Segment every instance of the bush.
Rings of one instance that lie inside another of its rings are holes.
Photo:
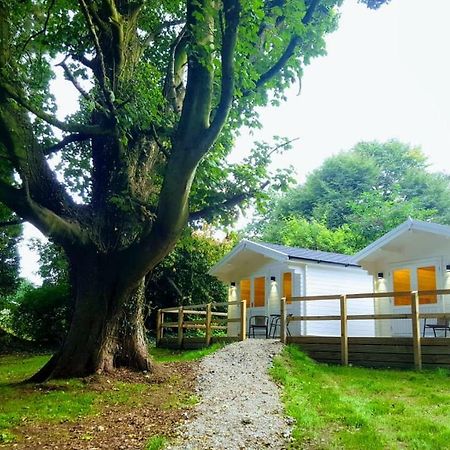
[[[67,332],[69,326],[71,313],[69,287],[65,284],[59,285],[44,285],[41,287],[25,291],[22,296],[16,299],[17,303],[11,311],[11,327],[16,335],[23,338],[32,340],[39,344],[49,346],[55,346],[61,344]]]

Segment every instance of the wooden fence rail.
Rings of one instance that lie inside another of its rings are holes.
[[[244,340],[246,336],[246,300],[241,301],[225,302],[214,302],[196,305],[190,305],[166,308],[159,309],[157,313],[156,330],[156,345],[159,346],[164,337],[164,330],[169,328],[177,330],[177,347],[183,348],[186,338],[185,331],[189,329],[201,330],[205,332],[204,345],[210,346],[213,334],[213,330],[228,330],[228,323],[239,323],[239,340]],[[229,318],[228,312],[218,311],[214,311],[213,308],[220,307],[228,307],[230,306],[239,306],[239,317]],[[167,315],[172,315],[171,321],[166,319]],[[185,320],[186,315],[189,315],[189,320]],[[176,320],[172,317],[176,314]]]
[[[313,316],[303,315],[292,315],[288,318],[290,322],[299,321],[321,321],[336,320],[340,321],[341,326],[340,341],[340,352],[341,362],[344,366],[349,364],[349,347],[348,324],[349,320],[411,319],[412,327],[412,337],[414,361],[415,368],[420,370],[422,367],[422,356],[420,323],[420,319],[425,318],[450,318],[450,313],[420,313],[420,295],[446,295],[450,294],[450,289],[442,289],[440,290],[414,291],[396,292],[370,293],[346,294],[336,294],[315,296],[293,297],[289,300],[293,302],[335,300],[339,300],[340,315],[317,315]],[[349,299],[363,299],[390,298],[396,296],[409,296],[411,300],[411,313],[371,314],[348,314],[347,307]],[[281,341],[286,343],[286,298],[282,298],[280,303],[281,325]]]

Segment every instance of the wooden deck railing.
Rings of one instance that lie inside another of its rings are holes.
[[[241,301],[225,302],[215,302],[159,309],[157,313],[156,336],[156,343],[159,345],[164,336],[164,329],[177,329],[177,336],[178,346],[181,348],[186,337],[185,330],[192,329],[205,331],[205,345],[210,346],[212,335],[214,330],[227,330],[229,323],[239,323],[239,339],[244,340],[246,336],[246,300]],[[235,305],[239,306],[239,317],[229,318],[229,312],[219,311],[212,310],[218,307],[227,307]],[[168,315],[177,317],[172,320],[167,320]],[[185,315],[189,315],[189,320],[185,320]]]
[[[412,323],[412,335],[413,343],[414,363],[415,369],[422,369],[422,363],[420,323],[420,318],[446,318],[450,317],[450,313],[420,313],[420,296],[425,295],[446,295],[450,294],[450,289],[442,289],[440,290],[414,291],[396,292],[370,293],[346,294],[338,294],[314,296],[294,297],[290,299],[293,302],[297,302],[331,300],[339,300],[340,306],[340,315],[322,315],[316,316],[294,315],[289,317],[289,322],[298,321],[324,321],[335,320],[340,321],[341,329],[340,339],[341,349],[341,364],[348,365],[349,358],[348,345],[348,321],[353,320],[371,320],[394,319],[411,319]],[[396,296],[409,296],[411,299],[411,313],[371,314],[353,314],[349,315],[347,309],[348,300],[353,299],[366,299],[391,298]],[[280,306],[281,322],[281,338],[282,342],[286,343],[286,325],[287,321],[286,310],[286,298],[282,298]]]

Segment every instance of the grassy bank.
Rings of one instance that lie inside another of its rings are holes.
[[[315,363],[294,346],[289,346],[276,361],[271,374],[283,385],[283,398],[287,414],[295,419],[296,423],[293,434],[294,440],[291,448],[298,449],[423,449],[450,449],[450,373],[444,370],[418,372],[370,369],[350,367],[329,366]]]

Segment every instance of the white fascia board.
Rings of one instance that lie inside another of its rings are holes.
[[[238,245],[237,245],[226,255],[208,271],[208,274],[214,276],[219,272],[221,268],[227,264],[235,257],[244,250],[248,249],[267,257],[271,258],[277,261],[285,261],[289,259],[287,254],[268,248],[261,244],[250,241],[246,239],[242,239]]]
[[[264,246],[263,244],[246,240],[247,245],[247,249],[248,248],[258,253],[263,254],[263,255],[276,260],[277,261],[284,261],[289,260],[289,256],[287,254],[277,250]]]

